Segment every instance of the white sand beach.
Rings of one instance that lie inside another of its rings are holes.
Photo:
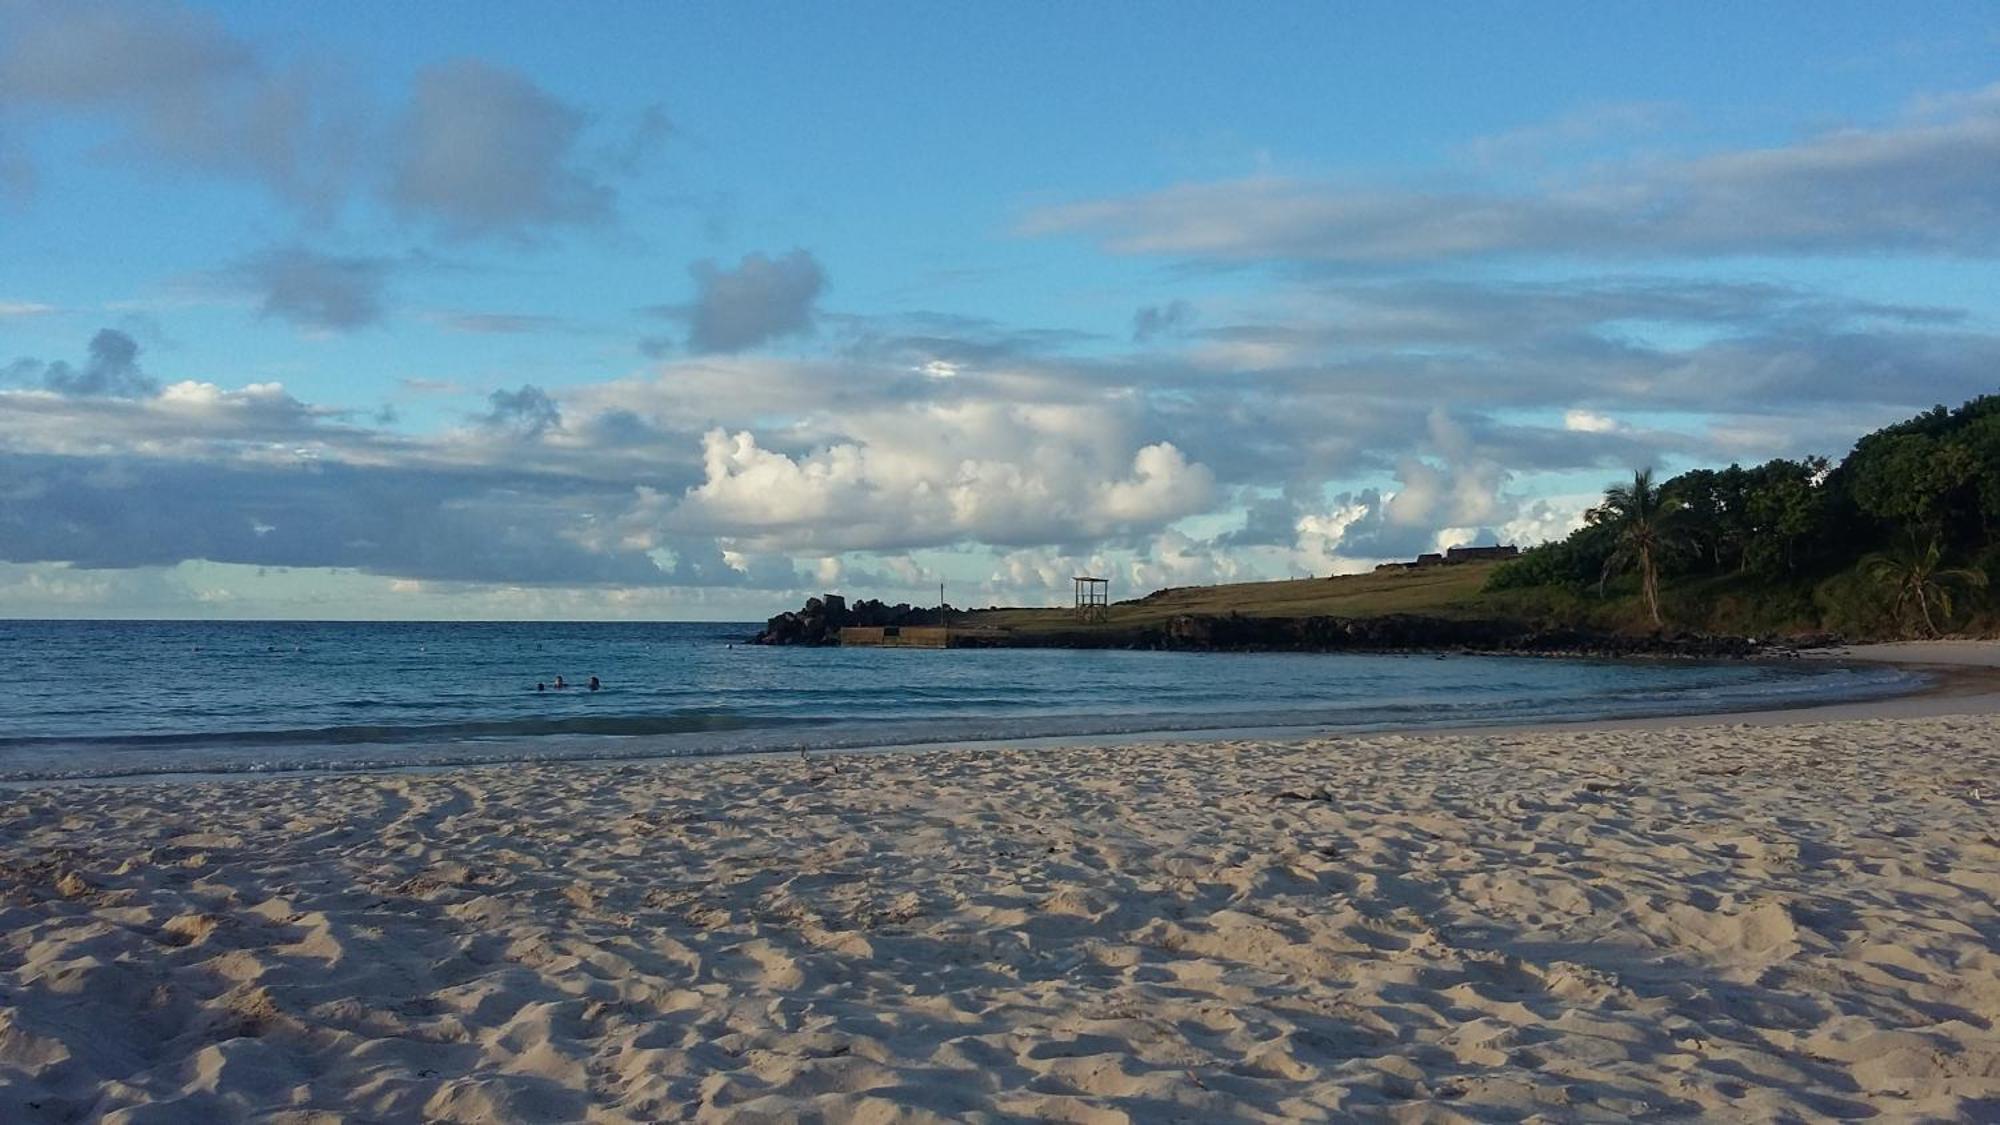
[[[0,1120],[343,1120],[1608,1121],[1694,1115],[1727,1120],[2000,1120],[2000,721],[1988,713],[1915,716],[1453,734],[665,763],[485,768],[430,774],[48,787],[0,795]]]

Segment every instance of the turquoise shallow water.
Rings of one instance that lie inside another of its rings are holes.
[[[687,624],[0,622],[0,666],[13,671],[12,687],[0,695],[0,779],[346,768],[462,762],[697,755],[1003,738],[1285,726],[1358,730],[1741,709],[1896,694],[1918,685],[1908,672],[1816,662],[1623,662],[1456,656],[1153,653],[1120,651],[804,649],[744,646],[753,625]],[[600,676],[604,690],[535,691],[560,675],[575,685]]]

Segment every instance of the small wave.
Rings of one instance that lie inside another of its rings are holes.
[[[140,733],[77,738],[56,736],[0,737],[0,748],[76,747],[144,749],[201,746],[331,745],[524,738],[571,735],[637,736],[726,732],[785,724],[786,720],[756,719],[724,712],[684,712],[668,715],[586,716],[461,721],[427,724],[364,724],[288,729],[248,729],[202,732]]]
[[[1032,739],[1295,730],[1353,733],[1710,712],[1848,701],[1897,694],[1927,681],[1905,671],[1831,665],[1774,672],[1771,677],[1670,687],[1597,684],[1586,690],[1432,695],[1406,686],[1343,699],[1184,710],[1141,698],[1097,701],[1093,709],[1023,714],[1016,706],[980,713],[962,700],[988,698],[986,685],[962,694],[955,713],[900,716],[893,709],[851,705],[846,714],[804,715],[774,704],[682,708],[648,714],[545,716],[410,723],[337,724],[248,730],[248,717],[211,723],[226,730],[0,738],[0,783],[191,774],[345,771],[493,764],[503,762],[612,761]]]

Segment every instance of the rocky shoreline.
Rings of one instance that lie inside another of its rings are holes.
[[[1357,618],[1326,616],[1274,617],[1188,614],[1144,626],[1041,630],[971,629],[953,641],[956,647],[1115,649],[1170,651],[1437,652],[1599,656],[1659,656],[1709,659],[1775,655],[1840,643],[1838,637],[1818,636],[1763,640],[1741,636],[1688,633],[1629,634],[1492,619],[1458,619],[1402,614]],[[809,599],[802,610],[776,615],[749,643],[764,645],[836,645],[842,627],[935,625],[941,624],[939,609],[863,600],[850,606],[838,594]]]
[[[765,629],[749,639],[750,644],[776,645],[830,646],[839,644],[839,630],[848,627],[899,626],[935,626],[943,623],[943,616],[951,612],[950,607],[913,607],[907,604],[890,605],[877,600],[863,599],[849,606],[841,595],[829,594],[809,599],[801,610],[782,613],[767,620]]]

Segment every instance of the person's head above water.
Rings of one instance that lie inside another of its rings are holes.
[[[600,689],[600,682],[598,677],[594,675],[589,678],[588,685],[589,690],[596,691]]]

